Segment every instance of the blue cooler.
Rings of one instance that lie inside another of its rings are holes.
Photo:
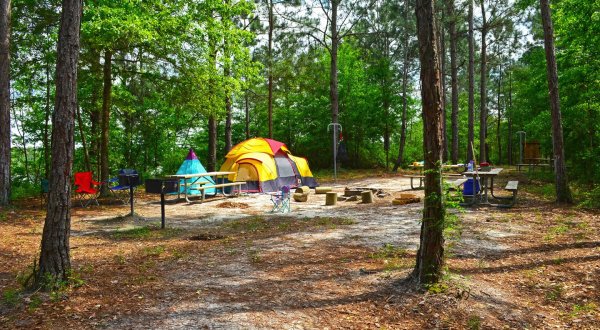
[[[480,185],[479,180],[476,180],[475,183],[475,194],[473,192],[473,179],[471,178],[464,183],[463,188],[464,186],[463,192],[463,196],[472,196],[480,192]]]

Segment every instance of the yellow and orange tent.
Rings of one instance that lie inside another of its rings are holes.
[[[227,177],[228,181],[232,182],[237,181],[246,181],[246,190],[252,192],[272,192],[280,190],[282,186],[286,185],[292,187],[303,185],[313,188],[318,185],[312,174],[305,158],[293,156],[285,144],[281,142],[265,138],[254,138],[242,142],[233,147],[226,156],[226,160],[219,170],[224,171],[235,172]]]

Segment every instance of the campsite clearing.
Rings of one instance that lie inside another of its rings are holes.
[[[43,218],[35,200],[18,212],[7,211],[1,217],[0,263],[7,266],[0,274],[0,287],[4,295],[0,310],[0,324],[9,328],[200,328],[225,329],[378,328],[401,329],[454,327],[459,328],[478,326],[482,328],[567,327],[593,328],[599,326],[600,214],[573,208],[557,208],[525,187],[515,208],[508,210],[479,208],[465,210],[447,231],[448,278],[424,294],[415,292],[405,281],[413,266],[419,233],[422,203],[392,206],[391,201],[410,186],[409,180],[398,176],[387,176],[326,183],[341,193],[345,187],[376,187],[391,194],[383,198],[374,197],[375,203],[338,202],[336,206],[324,207],[325,195],[311,195],[308,203],[292,203],[292,212],[284,215],[270,215],[269,195],[249,195],[227,201],[216,201],[199,205],[179,203],[167,207],[168,227],[165,231],[156,228],[160,214],[156,196],[139,194],[136,209],[140,217],[115,217],[115,213],[127,214],[127,206],[105,206],[73,210],[71,246],[77,288],[64,288],[49,295],[40,293],[20,295],[16,277],[27,272],[38,250]]]

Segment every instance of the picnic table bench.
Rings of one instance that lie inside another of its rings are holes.
[[[225,183],[210,185],[202,186],[198,188],[195,188],[200,191],[201,191],[201,202],[204,202],[205,198],[205,193],[207,189],[216,189],[216,191],[220,189],[223,195],[225,196],[229,195],[225,193],[225,189],[221,189],[227,187],[238,187],[237,189],[237,193],[236,195],[240,193],[242,185],[246,183],[247,182],[242,181],[238,181],[236,182]],[[236,192],[236,188],[231,191]]]

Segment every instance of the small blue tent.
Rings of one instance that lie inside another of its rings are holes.
[[[190,148],[187,156],[185,160],[184,160],[176,174],[178,175],[189,174],[195,174],[208,173],[196,155],[194,151]],[[180,192],[183,193],[185,188],[184,181],[188,184],[187,188],[188,190],[188,195],[194,195],[201,194],[201,191],[192,188],[197,188],[198,186],[188,186],[195,182],[204,181],[211,182],[208,184],[214,184],[214,180],[209,176],[203,177],[186,179],[182,179],[180,183]],[[215,194],[215,188],[205,190],[205,194]]]

